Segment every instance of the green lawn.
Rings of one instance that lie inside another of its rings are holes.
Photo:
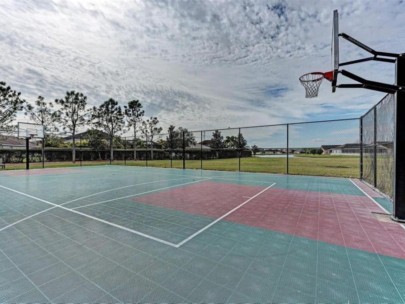
[[[322,155],[306,156],[297,156],[289,159],[289,174],[328,176],[359,178],[359,157],[353,156],[328,156]],[[241,158],[241,171],[249,172],[268,173],[279,173],[283,174],[287,173],[287,162],[286,158],[260,158],[252,157],[250,158]],[[232,159],[225,159],[203,160],[202,165],[203,169],[211,170],[232,171],[237,171],[239,167],[239,161],[236,157]],[[170,160],[155,160],[153,161],[148,161],[148,166],[171,168]],[[186,160],[186,169],[201,169],[201,160]],[[182,160],[172,160],[172,168],[182,168],[183,163]],[[145,161],[127,161],[127,165],[145,166]]]
[[[326,176],[347,177],[359,178],[359,157],[353,156],[331,156],[319,155],[306,156],[296,156],[289,159],[289,174]],[[283,174],[287,173],[286,164],[286,158],[268,158],[250,157],[240,159],[241,171],[249,172],[270,173],[279,173]],[[238,171],[239,165],[239,159],[233,158],[231,159],[225,159],[203,160],[202,168],[209,170],[234,171]],[[173,160],[171,163],[170,160],[148,160],[147,165],[151,167],[178,168],[182,168],[183,164],[183,160]],[[45,168],[56,167],[65,167],[80,166],[80,162],[73,163],[71,162],[49,162],[45,163]],[[201,160],[186,160],[186,169],[201,169]],[[106,161],[86,161],[82,162],[82,166],[110,164],[108,160]],[[18,164],[6,164],[6,169],[25,169],[25,164],[20,163]],[[126,165],[137,166],[146,166],[146,161],[126,161]],[[30,168],[42,168],[42,163],[31,163]],[[113,164],[118,165],[124,165],[125,161],[114,161]]]

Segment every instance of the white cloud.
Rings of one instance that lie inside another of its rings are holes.
[[[123,102],[138,98],[144,105],[148,116],[158,116],[166,127],[171,124],[195,129],[243,126],[339,117],[345,112],[357,116],[379,100],[384,95],[370,91],[342,89],[331,95],[329,83],[324,83],[318,99],[306,100],[297,77],[310,71],[330,70],[331,11],[337,7],[341,12],[340,29],[379,51],[403,52],[405,37],[403,22],[405,18],[405,3],[398,1],[298,1],[126,1],[89,1],[28,1],[3,0],[0,9],[0,78],[33,100],[39,94],[51,99],[63,97],[65,90],[79,90],[87,95],[91,104],[96,105],[111,97]],[[372,64],[364,63],[347,69],[371,79],[393,83],[394,66],[389,64]],[[360,50],[346,42],[342,42],[342,60],[350,60],[363,55]]]

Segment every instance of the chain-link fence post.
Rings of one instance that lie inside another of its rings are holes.
[[[149,143],[148,137],[149,136],[145,135],[145,159],[146,167],[148,167],[148,161]]]
[[[29,150],[29,142],[30,138],[28,137],[25,138],[26,150],[26,170],[29,170],[30,165],[29,152],[30,148]]]
[[[173,168],[173,133],[171,129],[169,131],[169,145],[170,161],[170,168]]]
[[[183,169],[187,168],[186,167],[185,163],[186,157],[185,149],[186,147],[185,137],[185,133],[183,130],[182,135],[182,147],[183,163]]]
[[[45,140],[46,136],[44,133],[44,137],[42,139],[42,152],[41,150],[42,158],[41,156],[42,160],[42,168],[45,168]]]
[[[201,131],[200,134],[201,139],[200,142],[200,168],[202,171],[203,166],[202,168],[203,164],[203,131]]]
[[[238,144],[237,148],[238,160],[238,170],[240,173],[241,169],[241,149],[242,151],[241,146],[241,130],[239,127],[238,132]]]
[[[125,136],[124,139],[124,164],[126,167],[126,161],[127,147],[127,140]]]
[[[363,144],[363,117],[364,116],[360,117],[359,124],[360,148],[360,179],[363,179]]]
[[[377,108],[375,107],[373,111],[374,123],[374,143],[373,147],[374,151],[373,150],[374,168],[374,187],[377,187]]]
[[[79,137],[79,141],[80,157],[80,167],[82,167],[83,157],[82,141],[82,136],[80,133]]]
[[[286,162],[286,174],[289,174],[289,124],[286,124],[286,153],[287,157]]]

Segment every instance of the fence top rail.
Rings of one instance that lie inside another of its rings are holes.
[[[307,121],[297,122],[285,123],[275,124],[261,125],[249,126],[239,127],[219,128],[211,129],[197,130],[189,131],[192,132],[210,132],[218,130],[222,131],[225,130],[233,130],[246,129],[253,128],[272,127],[276,127],[292,125],[304,124],[321,123],[335,122],[344,121],[353,121],[361,119],[359,118],[344,118],[340,119],[323,120],[311,121]]]

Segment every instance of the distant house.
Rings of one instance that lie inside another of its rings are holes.
[[[190,144],[187,148],[186,146],[186,150],[192,150],[201,151],[201,150],[205,151],[209,151],[212,149],[209,146],[199,143],[195,144]]]
[[[87,130],[87,131],[75,134],[75,140],[77,141],[81,139],[88,139],[89,137],[89,132],[92,130]],[[63,140],[68,143],[72,143],[73,141],[73,135],[68,135],[70,136],[63,137]],[[99,131],[102,136],[103,139],[109,139],[109,135],[107,133],[100,131]]]
[[[211,147],[213,143],[213,141],[211,140],[203,140],[205,141],[201,141],[200,144],[202,144],[204,146]]]
[[[17,137],[11,136],[4,136],[0,135],[0,149],[25,149],[26,145],[25,139],[22,139]],[[41,147],[39,143],[34,141],[30,141],[30,148],[34,148]]]
[[[327,155],[328,155],[332,154],[332,150],[338,147],[340,147],[340,145],[323,145],[321,146],[322,152],[322,154]]]
[[[359,155],[360,153],[360,144],[358,143],[348,143],[343,145],[342,145],[332,148],[331,149],[331,155]]]
[[[325,145],[321,146],[324,155],[360,155],[360,143],[348,143],[341,145]],[[391,153],[393,146],[393,142],[377,142],[376,149],[378,154],[382,154]],[[363,147],[365,153],[371,153],[374,149],[374,144],[368,145],[364,144]]]

